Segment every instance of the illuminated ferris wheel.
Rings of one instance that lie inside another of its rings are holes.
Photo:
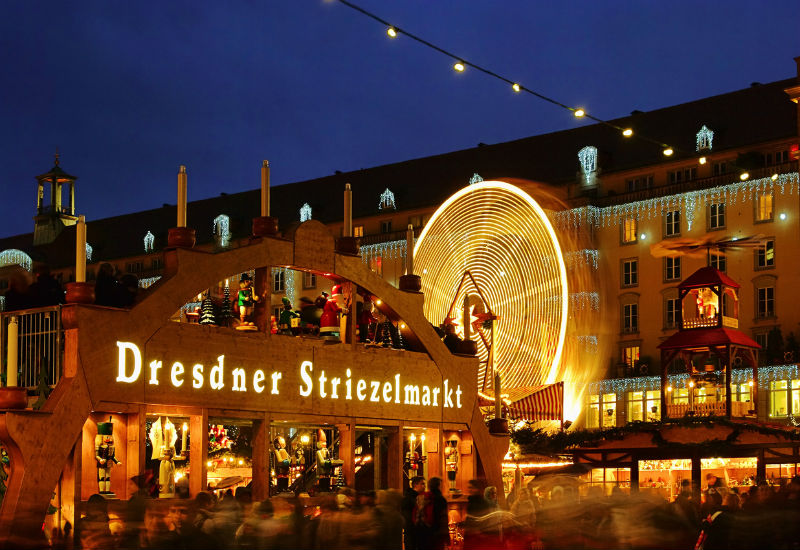
[[[545,212],[533,198],[516,186],[501,181],[484,181],[462,188],[440,206],[419,236],[414,251],[415,272],[421,275],[425,298],[424,313],[432,323],[453,322],[460,337],[464,336],[464,319],[468,325],[466,335],[476,342],[481,363],[478,382],[480,388],[491,387],[491,379],[487,370],[490,347],[494,348],[494,369],[501,374],[504,388],[517,388],[555,382],[564,343],[568,308],[568,291],[565,265],[558,240]]]

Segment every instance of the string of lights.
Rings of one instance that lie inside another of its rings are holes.
[[[390,22],[370,11],[347,0],[336,0],[341,4],[360,13],[385,26],[387,35],[393,39],[403,35],[430,49],[449,57],[453,62],[453,69],[459,72],[464,72],[468,67],[511,86],[512,90],[517,93],[527,93],[551,104],[571,112],[576,118],[586,118],[620,132],[622,136],[629,138],[634,136],[634,130],[630,127],[623,127],[589,113],[582,107],[574,107],[523,85],[519,82],[511,79],[483,66],[479,65],[445,49]],[[675,148],[659,140],[640,134],[635,134],[638,139],[654,144],[662,148],[662,153],[666,156],[672,156]]]

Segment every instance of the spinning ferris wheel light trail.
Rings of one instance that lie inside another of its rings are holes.
[[[484,181],[463,188],[450,197],[434,214],[418,238],[414,252],[415,270],[422,275],[422,290],[425,294],[425,316],[436,325],[452,316],[453,304],[460,306],[466,299],[470,313],[471,338],[478,341],[478,354],[481,361],[478,384],[486,379],[489,349],[490,329],[494,332],[494,363],[503,380],[504,387],[523,387],[556,382],[558,375],[565,338],[568,309],[568,290],[566,270],[559,242],[545,212],[532,197],[516,186],[500,181]],[[498,318],[491,329],[474,320],[489,314]]]

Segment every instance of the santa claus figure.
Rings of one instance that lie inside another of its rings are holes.
[[[340,341],[340,315],[343,311],[338,302],[342,293],[341,285],[336,284],[332,287],[331,296],[326,300],[320,320],[320,335],[323,339],[333,341]]]

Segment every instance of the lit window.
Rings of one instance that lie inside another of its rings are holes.
[[[639,360],[640,350],[640,346],[627,346],[622,349],[622,357],[623,363],[627,366],[631,368],[635,367],[638,360]]]
[[[756,222],[773,221],[773,195],[770,191],[769,193],[758,194],[756,202]]]
[[[638,391],[640,392],[630,392],[628,395],[628,402],[627,419],[629,422],[634,421],[644,421],[644,407],[643,398],[644,392]]]
[[[622,243],[632,243],[636,242],[638,237],[637,230],[637,222],[636,218],[624,218],[622,226]]]
[[[677,209],[666,213],[664,219],[665,223],[664,230],[664,236],[668,237],[680,235],[680,213]]]
[[[705,125],[703,125],[696,135],[696,151],[701,152],[699,151],[711,150],[713,143],[714,132]]]
[[[709,229],[719,229],[725,227],[725,203],[717,203],[709,205]]]
[[[634,258],[635,259],[627,259],[622,261],[622,287],[638,286],[638,260]]]
[[[213,220],[214,235],[218,246],[224,248],[228,246],[230,238],[230,221],[228,215],[220,214]]]
[[[312,209],[308,203],[304,203],[300,210],[300,222],[304,222],[312,219]]]
[[[353,229],[353,236],[356,237],[363,237],[364,235],[364,226],[362,225],[358,225],[360,226],[355,226]]]
[[[765,240],[756,250],[756,268],[762,269],[774,267],[775,263],[774,258],[774,240]]]
[[[681,277],[681,258],[679,257],[671,258],[673,257],[664,257],[664,280],[666,281],[679,280]]]
[[[784,417],[789,414],[788,403],[788,391],[789,385],[788,380],[770,381],[770,403],[769,412],[771,417]]]
[[[633,333],[638,332],[638,304],[625,304],[623,307],[623,322],[622,329],[624,333]]]

